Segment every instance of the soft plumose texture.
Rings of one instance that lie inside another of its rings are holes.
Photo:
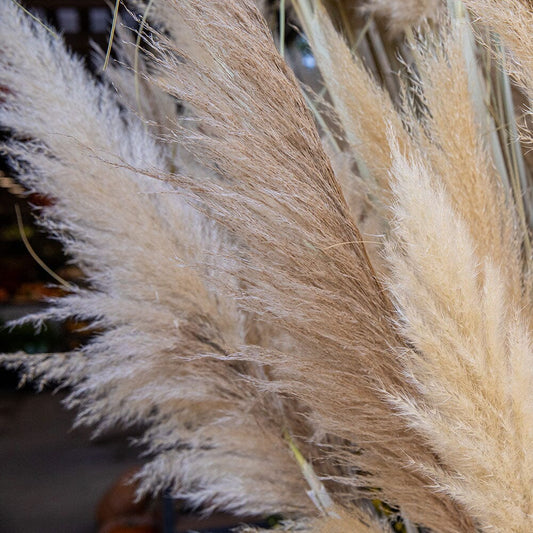
[[[397,502],[412,520],[449,531],[469,529],[468,518],[451,501],[427,489],[429,480],[405,467],[406,449],[423,464],[436,465],[436,459],[390,410],[379,389],[410,388],[396,379],[401,372],[395,352],[402,342],[393,330],[392,307],[374,273],[301,95],[292,76],[277,53],[265,26],[246,2],[211,2],[208,7],[195,2],[174,5],[197,31],[198,45],[218,68],[208,72],[203,64],[180,59],[186,54],[173,48],[173,42],[160,41],[156,82],[179,98],[189,102],[209,127],[208,134],[191,138],[184,131],[179,140],[190,144],[193,151],[218,169],[221,179],[190,180],[184,176],[173,176],[172,181],[188,188],[192,199],[207,203],[211,214],[246,242],[246,253],[229,267],[247,290],[236,294],[242,306],[283,328],[293,340],[289,351],[244,346],[237,356],[270,365],[273,381],[264,385],[297,398],[307,407],[315,428],[358,446],[330,446],[328,457],[348,470],[357,467],[371,473],[365,478],[339,476],[335,479],[354,488],[378,485],[389,500]],[[223,38],[230,32],[233,36],[231,43]],[[432,505],[419,505],[431,498]],[[255,50],[246,46],[255,42]]]
[[[0,122],[12,130],[14,138],[6,149],[25,165],[18,175],[25,185],[54,199],[54,206],[43,211],[45,227],[64,240],[66,251],[83,267],[92,288],[75,290],[39,318],[77,316],[106,331],[76,354],[55,356],[3,356],[4,365],[21,366],[39,380],[57,380],[73,388],[66,404],[79,407],[78,422],[93,424],[102,430],[117,423],[139,423],[148,428],[143,441],[156,458],[143,470],[143,489],[154,490],[167,486],[193,503],[248,512],[302,511],[311,507],[299,469],[287,450],[280,431],[282,415],[242,376],[252,374],[237,363],[203,359],[195,361],[195,356],[236,350],[246,335],[244,320],[235,305],[210,289],[205,257],[232,246],[223,230],[187,205],[169,188],[123,166],[167,169],[165,155],[133,114],[121,112],[112,90],[91,80],[78,60],[68,55],[61,42],[27,19],[11,1],[3,1],[0,19],[0,85],[10,88],[0,105]]]
[[[527,90],[531,102],[533,98],[533,42],[531,38],[533,23],[533,9],[530,0],[464,0],[465,5],[471,9],[481,22],[496,32],[510,51],[510,62],[509,67],[511,72]]]
[[[75,354],[2,355],[0,362],[39,384],[52,380],[70,388],[67,404],[78,409],[78,422],[92,424],[98,432],[118,423],[143,425],[142,442],[152,457],[141,473],[143,491],[173,490],[174,494],[208,510],[224,509],[240,513],[284,513],[285,530],[327,533],[391,531],[386,517],[378,517],[369,500],[385,502],[402,515],[407,533],[421,526],[440,533],[499,532],[525,533],[532,530],[533,440],[531,313],[525,226],[519,226],[514,197],[504,186],[489,139],[486,102],[474,99],[474,81],[480,77],[463,25],[448,23],[427,35],[411,35],[402,44],[405,77],[401,97],[383,88],[360,58],[354,57],[319,1],[293,0],[338,119],[337,175],[327,153],[332,147],[322,140],[293,73],[278,53],[269,30],[253,0],[154,0],[151,19],[160,32],[146,26],[140,52],[130,43],[119,52],[123,63],[138,66],[137,74],[116,64],[96,83],[53,35],[31,21],[10,0],[0,0],[0,87],[0,124],[13,133],[5,146],[24,185],[54,200],[41,214],[44,226],[57,236],[87,276],[87,288],[74,288],[35,320],[75,316],[91,322],[100,332]],[[403,13],[398,2],[366,4],[390,18],[397,31],[433,13],[436,2],[408,2]],[[359,219],[380,232],[378,243],[369,254],[353,217],[363,199],[367,204]],[[521,62],[520,83],[527,88],[529,43],[518,46],[502,25],[502,38]]]
[[[392,276],[390,289],[396,299],[400,326],[414,348],[404,352],[405,375],[422,395],[422,401],[398,395],[390,400],[412,427],[421,432],[444,463],[455,471],[445,472],[440,468],[431,472],[424,470],[434,481],[436,487],[461,502],[475,516],[483,531],[529,531],[532,527],[531,490],[533,471],[530,449],[533,441],[533,373],[531,363],[531,339],[523,309],[515,306],[507,291],[505,273],[492,258],[482,257],[469,233],[466,222],[453,208],[452,200],[440,183],[433,179],[427,166],[419,159],[409,160],[396,151],[393,169],[396,219],[390,253]]]

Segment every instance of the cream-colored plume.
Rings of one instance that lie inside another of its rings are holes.
[[[438,176],[450,197],[453,207],[462,218],[481,258],[493,260],[502,273],[502,281],[506,286],[506,296],[520,306],[523,291],[522,280],[523,267],[520,246],[521,238],[517,226],[518,219],[512,199],[506,197],[502,178],[498,174],[490,153],[488,140],[491,132],[485,130],[487,123],[479,120],[472,90],[469,70],[476,69],[475,65],[469,65],[463,54],[465,38],[459,27],[442,31],[435,43],[420,44],[415,52],[417,74],[424,111],[415,115],[415,110],[411,111],[410,128],[415,139],[416,150],[428,161],[432,173]],[[404,147],[399,147],[400,152],[406,153]]]
[[[45,227],[61,238],[69,255],[84,268],[89,287],[74,289],[39,318],[77,316],[104,331],[78,353],[54,356],[4,355],[4,365],[20,367],[39,381],[55,379],[72,388],[66,404],[79,408],[78,423],[89,423],[101,430],[118,423],[146,426],[145,445],[155,457],[142,472],[143,489],[171,488],[175,495],[203,505],[249,513],[306,512],[313,508],[299,467],[290,456],[281,431],[291,423],[249,381],[250,372],[244,364],[206,359],[202,355],[231,353],[247,336],[243,317],[234,303],[211,291],[208,262],[235,249],[226,231],[183,202],[171,187],[134,171],[130,167],[169,169],[166,155],[146,132],[142,123],[131,113],[121,111],[112,90],[91,80],[79,60],[69,56],[61,42],[25,17],[10,0],[1,2],[0,31],[0,85],[9,89],[0,102],[0,122],[13,132],[14,138],[5,148],[19,165],[19,177],[27,187],[53,199],[53,206],[43,211]]]
[[[154,81],[179,99],[186,100],[210,129],[204,136],[175,132],[204,161],[210,161],[220,174],[218,178],[173,176],[168,179],[187,190],[192,202],[206,203],[206,209],[244,242],[243,255],[227,265],[243,286],[235,295],[243,307],[284,329],[294,339],[289,352],[275,345],[268,349],[246,346],[233,357],[249,359],[269,366],[273,381],[263,384],[299,399],[309,410],[309,417],[319,432],[357,443],[357,448],[331,446],[328,454],[346,468],[357,467],[373,475],[365,479],[338,476],[336,480],[354,487],[379,486],[387,499],[397,502],[411,519],[449,531],[472,528],[464,511],[429,489],[423,475],[413,473],[405,458],[412,453],[423,464],[435,464],[435,458],[416,435],[403,427],[390,411],[381,389],[410,389],[409,385],[398,381],[401,371],[395,352],[404,342],[394,333],[392,307],[376,279],[346,205],[296,83],[275,50],[267,29],[247,1],[202,3],[193,1],[173,4],[187,22],[197,30],[197,43],[218,67],[213,72],[162,38],[154,55],[160,70]],[[420,505],[430,499],[432,505]]]
[[[464,0],[463,3],[470,9],[480,21],[498,34],[502,40],[504,45],[509,49],[512,55],[508,67],[517,80],[526,87],[531,102],[533,102],[533,41],[531,37],[533,25],[533,9],[530,0]]]
[[[334,28],[322,4],[308,0],[296,0],[295,5],[324,81],[332,100],[346,139],[357,159],[369,173],[370,191],[384,204],[391,202],[388,193],[388,174],[391,163],[389,146],[387,140],[387,128],[393,128],[397,141],[408,146],[410,140],[403,128],[402,121],[387,92],[378,85],[361,61],[351,52],[346,43]]]
[[[319,1],[293,0],[342,131],[332,165],[297,80],[277,51],[254,0],[154,0],[148,18],[160,31],[144,26],[143,52],[125,46],[120,57],[139,72],[113,67],[105,75],[117,88],[93,80],[57,39],[22,15],[11,0],[0,1],[0,122],[12,135],[4,147],[25,185],[54,200],[42,213],[44,226],[61,239],[68,254],[84,269],[88,285],[74,289],[33,320],[74,316],[91,322],[100,332],[85,346],[73,354],[3,355],[0,362],[40,384],[53,379],[70,388],[67,404],[78,409],[78,420],[101,431],[117,423],[143,425],[142,442],[152,457],[141,474],[143,491],[173,490],[174,494],[208,510],[219,508],[241,513],[284,513],[286,531],[329,533],[390,531],[389,523],[367,501],[381,502],[409,533],[419,526],[441,533],[507,532],[524,533],[533,530],[533,378],[527,218],[520,212],[519,189],[508,190],[492,141],[499,136],[480,116],[489,112],[474,56],[459,25],[444,26],[425,37],[410,35],[401,97],[381,88],[361,59],[354,56]],[[531,37],[524,34],[521,21],[513,31],[494,15],[490,21],[514,55],[524,87],[530,82]],[[429,14],[436,2],[373,2],[368,4],[401,28]],[[489,16],[493,2],[471,1],[468,6]],[[379,243],[368,253],[369,233],[379,234]],[[362,236],[353,216],[368,232]]]
[[[412,346],[403,353],[404,374],[422,396],[420,400],[402,395],[391,397],[391,401],[413,429],[422,433],[424,438],[448,469],[422,470],[432,478],[436,488],[461,503],[472,513],[482,530],[524,532],[532,529],[531,489],[533,478],[533,368],[531,364],[532,347],[527,317],[509,293],[507,274],[499,265],[499,257],[484,256],[464,217],[454,209],[453,201],[440,180],[421,159],[406,158],[396,149],[393,169],[396,219],[388,256],[391,264],[392,278],[389,288],[395,299],[401,330]],[[421,467],[413,459],[413,469]]]

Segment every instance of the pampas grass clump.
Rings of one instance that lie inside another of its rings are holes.
[[[324,89],[318,95],[304,89],[278,51],[259,9],[251,0],[156,0],[148,5],[139,44],[128,30],[119,29],[117,59],[96,82],[56,36],[26,16],[12,0],[1,0],[0,25],[0,124],[11,133],[3,147],[24,186],[54,199],[39,215],[42,225],[63,242],[66,251],[84,272],[88,283],[51,302],[47,311],[24,320],[77,317],[91,322],[100,332],[77,352],[61,354],[3,354],[0,361],[40,386],[52,380],[68,388],[67,406],[77,409],[77,422],[104,431],[117,423],[143,425],[142,443],[151,457],[140,474],[142,492],[167,491],[205,509],[258,514],[283,513],[286,531],[383,532],[396,528],[410,533],[422,527],[436,532],[529,532],[533,530],[533,386],[530,168],[523,152],[532,135],[527,128],[533,83],[533,14],[527,1],[367,2],[354,11],[342,3],[296,0],[291,3],[318,67]]]

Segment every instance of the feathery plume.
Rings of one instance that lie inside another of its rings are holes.
[[[352,54],[346,43],[334,28],[321,2],[312,3],[308,0],[296,0],[295,5],[324,81],[332,100],[347,141],[363,167],[360,172],[366,168],[375,186],[369,185],[370,191],[386,205],[388,201],[388,172],[390,168],[390,154],[387,138],[387,127],[393,128],[398,142],[409,144],[408,135],[404,132],[401,119],[388,94],[381,88],[358,58]]]
[[[464,4],[477,16],[482,23],[495,31],[512,54],[511,60],[507,65],[512,75],[527,89],[530,101],[533,101],[533,42],[531,38],[531,30],[533,26],[533,10],[531,4],[528,0],[464,0]]]
[[[76,287],[33,320],[74,316],[89,320],[100,330],[88,344],[72,354],[2,355],[1,364],[20,369],[39,385],[53,379],[70,388],[67,404],[78,409],[78,423],[93,424],[99,432],[114,424],[141,423],[146,430],[140,440],[152,456],[141,475],[143,492],[171,488],[174,494],[204,508],[251,513],[285,513],[287,531],[387,531],[361,502],[364,498],[384,501],[398,508],[410,531],[417,525],[442,533],[531,530],[532,436],[531,313],[521,244],[528,229],[517,225],[517,196],[508,199],[485,145],[479,102],[472,102],[472,69],[458,28],[443,28],[425,41],[411,39],[416,106],[391,100],[337,33],[320,2],[294,1],[346,140],[333,168],[294,75],[276,50],[269,30],[253,0],[157,0],[150,11],[158,31],[145,32],[140,62],[122,49],[122,62],[139,65],[137,74],[112,67],[106,75],[119,90],[93,81],[59,41],[22,16],[12,1],[0,0],[0,86],[8,88],[0,103],[0,123],[13,133],[5,147],[26,186],[54,199],[43,211],[43,225],[63,241],[66,250],[87,274],[87,287]],[[353,215],[359,213],[388,236],[384,269],[366,248]],[[527,77],[527,53],[501,32]],[[409,21],[417,20],[434,2],[415,2]],[[387,7],[393,24],[406,26],[393,1]],[[373,205],[367,210],[353,205],[358,197]],[[375,0],[372,9],[383,12],[386,4]],[[353,179],[354,159],[363,179]],[[186,116],[178,113],[175,102],[186,107]]]
[[[53,198],[55,204],[43,212],[45,227],[61,238],[67,251],[85,271],[90,288],[77,288],[38,318],[75,316],[87,319],[103,331],[78,353],[63,355],[7,355],[2,358],[5,365],[22,367],[39,381],[55,379],[73,388],[66,405],[79,408],[78,423],[89,423],[102,430],[117,423],[140,423],[147,428],[143,441],[155,458],[142,470],[143,490],[169,488],[194,504],[255,513],[309,511],[312,506],[300,470],[289,454],[281,432],[285,419],[248,380],[242,364],[201,358],[204,354],[232,352],[245,338],[242,316],[235,305],[210,289],[209,273],[205,266],[205,257],[233,248],[225,231],[180,200],[169,185],[158,184],[123,165],[168,170],[166,158],[136,117],[119,109],[112,91],[88,78],[79,61],[66,52],[62,43],[22,16],[19,9],[9,0],[1,2],[0,31],[0,85],[9,88],[0,105],[0,122],[13,132],[13,140],[5,148],[19,163],[19,177],[27,187]]]
[[[531,386],[533,376],[530,363],[531,346],[526,317],[508,296],[506,274],[491,257],[482,256],[464,218],[454,209],[451,197],[421,158],[406,158],[395,147],[393,165],[396,222],[388,255],[392,276],[389,289],[395,299],[401,330],[413,347],[404,351],[405,376],[423,397],[419,400],[400,395],[391,398],[391,402],[414,430],[420,431],[426,441],[451,471],[445,472],[440,468],[422,471],[433,479],[435,487],[468,509],[483,531],[528,531],[532,526],[531,504],[533,421]],[[422,468],[413,461],[413,469]]]
[[[522,263],[517,218],[512,199],[506,199],[503,183],[487,150],[489,132],[481,129],[486,126],[477,116],[470,82],[468,68],[476,69],[475,65],[468,65],[463,53],[465,38],[459,27],[441,31],[437,42],[420,44],[414,52],[415,56],[420,97],[423,102],[423,114],[411,111],[410,129],[416,140],[417,150],[429,161],[433,173],[440,178],[457,212],[462,218],[477,248],[478,255],[483,259],[490,258],[502,272],[502,280],[507,287],[507,295],[518,304],[522,299]]]
[[[284,329],[294,340],[289,354],[274,346],[264,350],[245,346],[237,356],[269,365],[274,381],[266,384],[297,398],[309,409],[309,417],[320,431],[358,444],[355,450],[343,445],[328,454],[342,464],[356,465],[372,475],[363,484],[381,487],[387,499],[397,502],[413,521],[439,527],[440,531],[470,530],[472,526],[463,510],[428,489],[426,480],[411,471],[404,462],[409,450],[421,463],[435,464],[435,457],[427,453],[416,435],[399,426],[379,391],[404,387],[397,379],[401,372],[393,351],[401,342],[392,329],[391,307],[370,266],[359,234],[352,221],[295,80],[275,50],[266,27],[247,1],[202,3],[194,1],[172,4],[184,20],[196,28],[198,41],[219,68],[210,72],[162,38],[153,57],[160,69],[155,81],[177,98],[186,100],[209,126],[209,135],[190,137],[186,131],[178,137],[204,161],[211,161],[221,179],[191,179],[181,175],[170,178],[194,201],[206,205],[210,213],[244,242],[246,253],[228,266],[246,289],[235,294],[243,307]],[[364,479],[342,480],[360,486]],[[431,499],[432,505],[419,505]],[[391,432],[399,437],[391,441]]]

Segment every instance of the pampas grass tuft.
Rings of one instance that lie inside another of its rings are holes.
[[[0,103],[0,123],[12,134],[4,146],[24,186],[54,199],[39,218],[86,274],[87,287],[75,287],[30,321],[75,316],[91,322],[101,332],[78,352],[67,354],[4,354],[0,361],[39,385],[51,380],[69,388],[67,405],[78,410],[77,421],[103,431],[115,424],[141,424],[145,432],[140,441],[151,457],[141,473],[141,492],[168,491],[202,508],[255,514],[283,513],[285,531],[354,532],[401,531],[469,532],[480,531],[531,531],[533,425],[531,327],[531,279],[526,168],[509,97],[502,101],[505,61],[485,64],[484,32],[456,1],[447,9],[432,2],[368,2],[366,8],[390,19],[396,49],[370,23],[350,29],[345,6],[300,0],[292,2],[325,86],[312,113],[297,79],[276,48],[269,28],[253,0],[153,0],[140,38],[119,29],[118,63],[110,63],[101,82],[94,81],[57,38],[25,16],[12,1],[2,0],[0,23],[0,85],[8,89]],[[507,45],[516,89],[530,90],[531,37],[523,33],[524,9],[516,27],[474,1],[466,3]],[[488,102],[505,104],[507,123],[501,123]],[[432,17],[422,32],[411,28]]]

